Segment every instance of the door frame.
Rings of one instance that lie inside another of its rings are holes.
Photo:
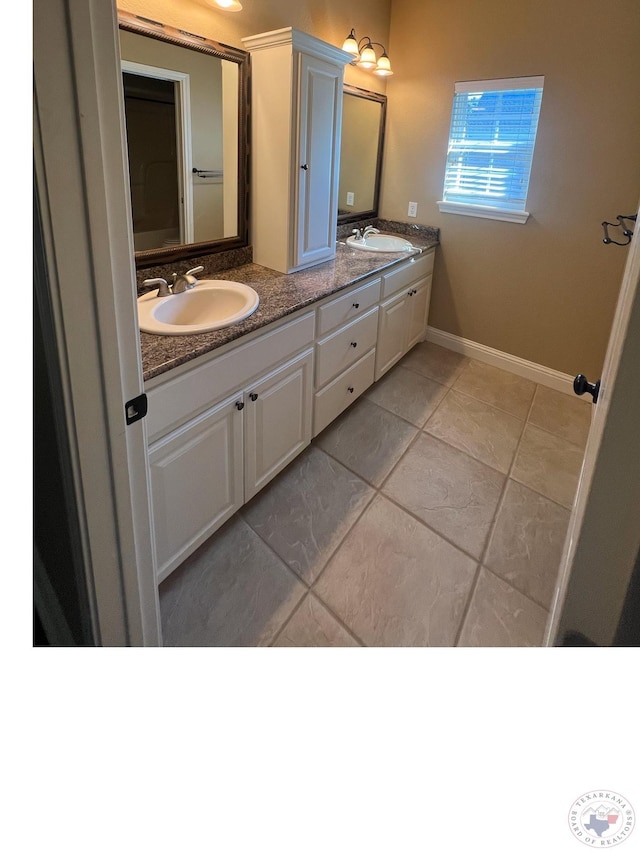
[[[190,75],[186,73],[147,65],[127,60],[121,60],[122,71],[156,79],[173,82],[175,86],[176,100],[175,108],[177,153],[178,161],[178,190],[179,194],[178,205],[180,232],[180,243],[194,243],[194,222],[192,164]]]
[[[595,406],[580,477],[544,642],[546,646],[560,645],[566,633],[575,632],[599,646],[609,646],[613,644],[629,584],[640,549],[640,400],[637,369],[640,359],[640,231],[631,242],[601,378],[600,392]]]
[[[79,535],[96,644],[107,646],[161,646],[161,634],[151,528],[144,420],[125,426],[125,403],[140,395],[143,385],[139,335],[136,319],[136,284],[125,141],[116,9],[111,0],[34,0],[34,163],[36,187],[41,210],[51,316],[47,357],[58,360],[62,388],[57,411],[68,427],[69,475],[77,499]]]

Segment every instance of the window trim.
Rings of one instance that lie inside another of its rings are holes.
[[[457,214],[461,215],[498,220],[520,224],[525,224],[531,214],[526,211],[510,211],[497,208],[480,205],[474,205],[448,201],[438,201],[437,204],[441,213]]]
[[[531,214],[525,210],[510,210],[492,206],[447,200],[442,199],[436,203],[441,213],[455,214],[503,221],[520,224],[525,224]],[[454,103],[455,96],[462,93],[499,91],[536,88],[544,89],[544,75],[520,77],[456,82],[454,88]],[[447,142],[447,151],[451,142],[451,128]],[[445,180],[443,184],[443,195],[446,179],[446,163],[445,165]],[[530,168],[531,170],[533,162],[533,151]]]

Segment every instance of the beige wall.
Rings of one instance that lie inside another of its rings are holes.
[[[362,3],[348,3],[343,0],[247,0],[242,11],[237,13],[225,12],[202,0],[117,0],[117,8],[154,19],[239,48],[243,47],[241,39],[247,36],[291,26],[340,47],[353,26],[359,38],[368,34],[372,40],[388,45],[391,0],[368,0]],[[368,72],[348,66],[345,75],[345,82],[378,92],[385,93],[386,81]]]
[[[602,244],[601,220],[636,211],[640,194],[640,2],[621,0],[612,7],[595,0],[446,0],[393,0],[390,45],[396,72],[387,89],[389,111],[381,207],[383,217],[439,226],[442,240],[436,265],[430,324],[438,328],[570,374],[583,372],[595,379],[599,376],[628,249]],[[532,214],[526,226],[439,213],[436,202],[441,199],[454,81],[544,74],[545,86],[527,207]],[[418,220],[407,219],[408,201],[418,201]]]
[[[216,11],[203,0],[118,0],[121,8],[242,48],[241,37],[290,25],[340,46],[350,27],[387,45],[396,75],[386,81],[348,65],[345,81],[389,95],[381,210],[384,217],[441,227],[441,245],[436,266],[430,322],[435,327],[567,373],[583,372],[594,377],[600,372],[627,250],[602,244],[601,221],[636,210],[640,196],[640,159],[637,141],[640,136],[640,3],[636,0],[618,0],[614,11],[597,0],[483,0],[378,0],[350,5],[340,0],[247,0],[241,13]],[[526,226],[439,213],[454,82],[458,80],[544,74],[545,89],[527,208],[532,214]],[[418,219],[407,219],[408,201],[418,201]]]

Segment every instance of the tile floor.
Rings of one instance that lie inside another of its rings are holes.
[[[429,343],[421,343],[326,430],[296,460],[168,578],[159,588],[166,646],[536,646],[541,645],[589,427],[590,407],[584,402]]]

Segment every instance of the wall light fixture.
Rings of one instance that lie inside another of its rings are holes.
[[[353,27],[343,44],[342,49],[354,56],[354,60],[350,64],[366,69],[373,70],[373,73],[379,76],[392,76],[393,72],[391,68],[390,60],[386,52],[386,48],[380,43],[372,41],[368,35],[358,40]],[[374,45],[379,46],[383,51],[378,59],[374,50]]]

